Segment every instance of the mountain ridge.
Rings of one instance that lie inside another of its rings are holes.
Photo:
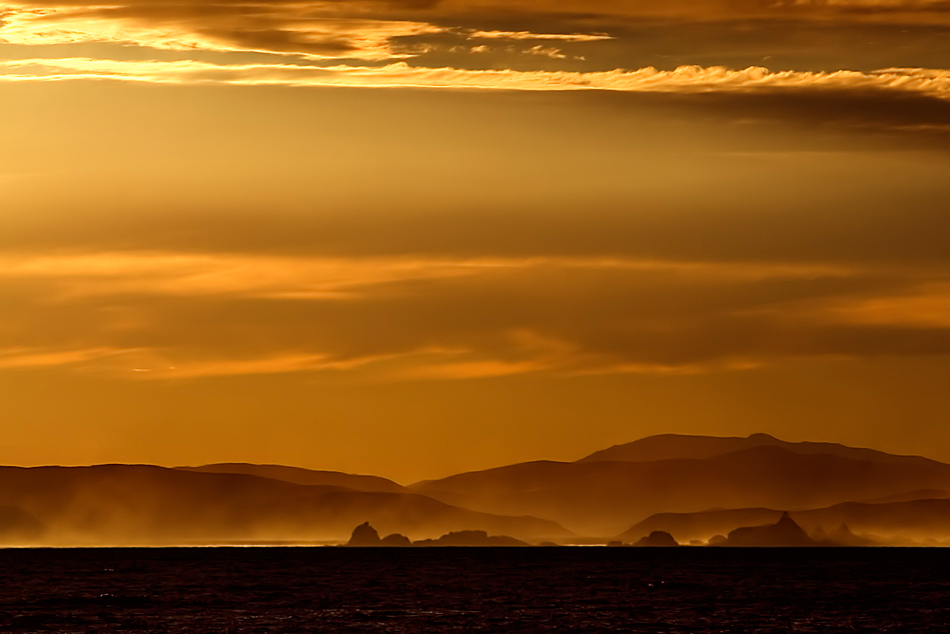
[[[508,514],[516,510],[552,519],[577,532],[613,535],[657,512],[696,512],[712,507],[739,508],[762,506],[794,510],[822,507],[842,502],[886,496],[921,488],[946,489],[950,482],[950,465],[919,457],[897,460],[884,459],[860,460],[827,454],[803,454],[770,444],[706,458],[671,459],[646,462],[600,461],[564,463],[551,461],[522,463],[415,484],[408,489],[457,505],[489,512]]]
[[[798,442],[788,442],[765,433],[758,432],[745,437],[735,436],[724,437],[680,434],[662,434],[650,436],[595,452],[574,462],[624,461],[653,461],[667,459],[708,458],[758,446],[777,446],[796,453],[809,454],[828,454],[855,459],[871,459],[900,462],[922,460],[932,460],[922,456],[894,454],[868,448],[852,447],[838,443],[806,441]]]
[[[928,538],[950,539],[950,498],[923,499],[881,503],[845,502],[827,507],[788,512],[789,516],[811,533],[820,528],[827,532],[843,525],[856,533],[895,543],[901,543]],[[721,509],[689,513],[659,513],[635,525],[615,538],[629,542],[654,531],[668,532],[680,541],[705,540],[714,535],[727,533],[742,527],[762,525],[779,520],[785,511],[771,508],[746,508],[742,509]]]
[[[271,464],[219,463],[190,467],[112,464],[83,467],[0,467],[0,543],[37,543],[37,533],[56,544],[161,544],[232,541],[333,542],[346,539],[353,527],[370,520],[384,531],[425,539],[456,531],[486,530],[528,541],[573,540],[590,544],[619,534],[631,542],[656,530],[670,532],[681,542],[727,532],[743,526],[765,526],[787,511],[809,531],[825,532],[843,524],[859,532],[941,538],[950,518],[950,465],[923,457],[898,455],[832,443],[790,443],[766,434],[722,437],[663,434],[608,448],[574,461],[535,460],[416,482],[406,487],[385,478]]]
[[[336,471],[307,469],[300,467],[273,464],[239,463],[215,463],[198,466],[179,466],[173,468],[178,470],[211,473],[226,473],[252,475],[304,485],[318,485],[341,486],[362,491],[397,492],[408,492],[406,488],[396,482],[379,476],[354,474]]]
[[[268,539],[298,541],[338,540],[347,538],[354,524],[370,519],[390,531],[422,537],[438,536],[452,530],[480,529],[534,539],[569,536],[570,532],[548,520],[524,516],[502,516],[463,509],[415,493],[360,491],[337,486],[303,485],[243,474],[193,472],[149,465],[102,465],[85,467],[0,467],[0,505],[19,509],[43,523],[45,538],[39,543],[71,545],[94,544],[164,544]]]

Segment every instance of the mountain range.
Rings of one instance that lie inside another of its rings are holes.
[[[488,512],[506,514],[518,512],[552,519],[581,534],[615,535],[656,513],[693,513],[713,508],[736,509],[759,507],[786,510],[807,510],[841,503],[897,495],[923,489],[950,490],[950,465],[915,456],[899,456],[827,443],[785,443],[762,433],[744,439],[670,435],[656,436],[606,450],[574,462],[529,462],[412,484],[409,489],[448,503]],[[643,460],[653,452],[659,459]]]
[[[0,509],[10,509],[0,513],[0,539],[8,543],[66,545],[197,544],[231,542],[285,542],[304,543],[345,541],[355,525],[369,520],[389,533],[400,533],[416,537],[436,537],[447,532],[474,529],[511,535],[528,540],[559,539],[572,535],[553,521],[529,517],[506,517],[459,508],[413,492],[371,491],[326,484],[303,484],[245,473],[210,472],[141,465],[101,465],[89,467],[0,467]],[[286,472],[299,479],[297,469]],[[253,470],[242,464],[236,471]],[[284,471],[265,469],[270,474]],[[9,517],[4,528],[3,517]]]
[[[667,533],[679,543],[704,543],[742,528],[794,523],[822,544],[835,534],[852,543],[898,544],[942,543],[950,539],[950,465],[933,460],[829,443],[789,443],[765,434],[729,438],[666,434],[604,449],[573,462],[535,461],[450,476],[404,486],[385,478],[283,466],[231,463],[171,468],[143,465],[101,465],[86,467],[0,467],[0,545],[87,545],[265,543],[343,543],[355,526],[368,521],[386,534],[399,533],[415,540],[433,539],[454,531],[483,531],[533,543],[605,543],[609,540],[636,543],[657,532]]]

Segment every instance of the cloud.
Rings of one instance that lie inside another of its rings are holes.
[[[585,42],[615,39],[611,36],[606,34],[562,34],[536,33],[528,31],[472,31],[465,34],[467,38],[474,39],[497,39],[520,40],[556,40],[570,42]]]
[[[130,351],[107,348],[64,349],[60,350],[21,348],[12,348],[0,349],[0,370],[21,369],[32,369],[74,365],[99,360],[124,354]]]
[[[113,377],[140,380],[171,380],[216,377],[350,370],[366,365],[398,357],[394,355],[344,359],[333,359],[330,355],[309,353],[278,353],[263,355],[256,358],[237,358],[222,356],[215,358],[191,359],[180,351],[171,354],[178,360],[169,359],[167,351],[143,348],[121,349],[104,347],[79,349],[29,348],[16,348],[0,349],[0,370],[33,370],[65,367],[87,372],[94,372]]]
[[[489,360],[485,361],[469,361],[422,365],[396,374],[391,377],[396,380],[456,380],[486,378],[508,376],[535,372],[549,369],[548,365],[542,362],[532,360],[515,362],[500,360]]]
[[[446,0],[439,2],[358,1],[310,2],[232,0],[226,3],[189,2],[182,0],[123,0],[106,6],[77,0],[0,0],[0,42],[16,45],[14,58],[3,65],[1,81],[113,80],[171,84],[224,84],[266,86],[349,86],[496,89],[531,91],[599,90],[633,92],[759,92],[782,89],[884,89],[944,96],[947,80],[944,71],[923,69],[942,65],[943,33],[932,16],[947,14],[944,2],[710,0],[673,0],[669,3],[625,2],[614,0],[587,2],[485,2],[481,0]],[[30,55],[29,49],[44,45],[67,45],[54,60]],[[814,29],[812,17],[837,19],[833,37]],[[857,25],[848,15],[861,22],[886,12],[886,34],[876,25]],[[901,31],[895,26],[904,14],[916,17],[919,28]],[[866,47],[868,39],[879,40],[887,55]],[[785,70],[771,72],[759,66],[764,62]],[[277,60],[273,63],[251,63],[247,60]],[[901,67],[872,72],[888,64]],[[132,56],[138,61],[107,59]]]
[[[621,271],[667,273],[714,279],[743,280],[812,278],[816,276],[848,277],[855,274],[854,268],[807,264],[742,263],[610,258],[544,257],[506,258],[372,257],[289,257],[261,255],[178,253],[105,252],[89,254],[63,254],[59,255],[9,254],[0,256],[0,280],[17,280],[50,285],[59,290],[48,295],[54,299],[114,295],[234,296],[288,300],[334,300],[359,297],[367,288],[404,282],[491,275],[511,271],[540,270]]]
[[[660,3],[646,0],[511,0],[505,3],[480,0],[450,0],[440,5],[441,10],[471,11],[480,9],[485,12],[506,10],[513,13],[577,15],[617,18],[666,18],[699,21],[715,19],[754,19],[758,18],[789,19],[897,19],[921,21],[945,14],[950,8],[945,0],[670,0]]]
[[[0,42],[22,46],[99,43],[129,45],[172,51],[252,52],[296,56],[311,60],[341,59],[382,60],[407,57],[428,49],[424,43],[415,49],[397,45],[400,40],[449,34],[468,39],[545,40],[579,43],[616,39],[616,35],[604,31],[638,23],[645,18],[661,18],[682,23],[703,23],[710,20],[743,21],[772,18],[779,20],[842,19],[916,23],[932,26],[950,14],[946,1],[904,0],[673,0],[664,3],[616,0],[565,0],[490,2],[482,0],[405,1],[341,0],[335,1],[279,0],[263,3],[252,0],[230,0],[224,3],[180,0],[120,0],[105,4],[84,0],[0,0]],[[518,25],[525,28],[497,28],[501,25]],[[576,26],[591,27],[582,32],[573,31]]]
[[[299,56],[307,59],[349,58],[367,60],[387,59],[401,56],[391,50],[390,41],[394,38],[441,32],[440,28],[417,21],[376,19],[364,15],[351,17],[337,15],[327,3],[277,3],[233,2],[222,4],[154,1],[150,2],[130,2],[108,5],[74,3],[0,3],[0,42],[24,46],[90,43],[110,43],[179,51],[256,52]]]
[[[213,3],[153,0],[128,0],[107,4],[49,1],[0,2],[0,43],[25,46],[98,43],[128,45],[175,51],[249,52],[298,56],[309,60],[335,59],[383,60],[413,55],[404,48],[397,51],[392,44],[395,39],[454,32],[454,28],[437,26],[428,22],[426,7],[437,3],[415,2],[295,2],[283,0],[265,3],[237,0],[226,3]],[[553,34],[524,31],[511,32],[468,29],[458,33],[468,38],[484,39],[594,41],[611,38],[601,34]]]
[[[330,379],[378,382],[432,380],[451,381],[534,374],[569,376],[616,374],[685,375],[749,370],[797,358],[950,355],[950,324],[945,317],[950,295],[950,271],[938,267],[854,266],[597,258],[510,258],[452,259],[432,257],[343,258],[135,253],[90,255],[6,255],[0,265],[0,369],[8,371],[56,367],[136,380],[194,380],[211,377],[298,373]]]
[[[49,256],[0,256],[0,279],[47,280],[59,290],[50,297],[59,298],[122,294],[195,296],[210,295],[238,295],[249,297],[334,300],[357,296],[360,288],[392,282],[467,275],[499,264],[492,260],[437,261],[408,258],[306,258],[204,254],[144,253],[107,253]]]
[[[391,357],[376,357],[336,359],[324,354],[302,353],[271,354],[255,358],[236,359],[227,357],[193,360],[169,360],[154,352],[134,362],[138,367],[130,368],[127,363],[124,367],[98,368],[114,376],[122,376],[139,380],[178,380],[217,377],[240,376],[352,370]]]
[[[238,64],[224,65],[193,61],[123,61],[82,58],[38,59],[0,61],[0,81],[52,81],[94,79],[173,84],[199,84],[268,85],[325,87],[330,86],[475,89],[534,91],[583,91],[588,90],[698,94],[705,93],[733,93],[752,94],[779,91],[815,91],[872,90],[923,95],[944,99],[950,98],[950,70],[891,68],[870,73],[847,71],[823,72],[783,71],[772,72],[762,66],[733,70],[721,67],[682,66],[672,71],[661,71],[651,67],[630,71],[582,72],[489,70],[465,70],[450,68],[418,68],[401,62],[378,67],[331,66],[318,67],[289,64]]]
[[[898,293],[866,297],[851,298],[822,303],[813,307],[804,306],[797,316],[835,325],[886,326],[927,329],[950,329],[950,285],[946,282],[931,282],[900,289]]]

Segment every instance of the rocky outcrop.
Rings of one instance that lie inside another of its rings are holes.
[[[466,530],[464,531],[451,532],[435,540],[430,539],[414,542],[414,546],[450,546],[473,547],[500,546],[528,546],[526,542],[507,536],[489,536],[486,531],[478,530]]]
[[[411,542],[409,538],[401,534],[395,533],[387,536],[380,541],[379,545],[386,547],[400,547],[411,546]]]
[[[358,546],[362,547],[371,546],[377,546],[381,545],[381,540],[376,530],[367,521],[355,528],[349,541],[346,546]]]
[[[653,531],[647,536],[645,536],[633,544],[634,546],[643,547],[674,547],[679,546],[679,544],[670,533],[663,531]]]

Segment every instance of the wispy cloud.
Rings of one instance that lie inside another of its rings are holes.
[[[843,19],[923,21],[940,17],[949,11],[945,0],[668,0],[664,3],[645,0],[510,0],[504,3],[487,3],[482,0],[455,0],[446,3],[442,10],[497,10],[503,6],[507,11],[540,14],[578,15],[618,18],[639,18],[658,17],[698,21],[721,19]]]
[[[29,254],[0,256],[0,279],[43,281],[59,289],[59,298],[118,294],[173,295],[182,296],[237,295],[262,298],[310,300],[333,300],[359,296],[363,289],[398,282],[492,275],[507,271],[550,270],[661,272],[708,279],[744,280],[813,278],[817,276],[848,277],[857,272],[844,266],[745,262],[717,262],[608,258],[544,257],[513,258],[359,257],[341,258],[319,257],[291,257],[231,254],[109,252],[89,254],[39,255]]]
[[[607,40],[615,39],[612,36],[605,34],[585,34],[581,33],[565,34],[539,33],[528,31],[476,31],[466,33],[467,38],[478,39],[532,40],[556,40],[570,42],[585,42]]]
[[[112,367],[105,369],[110,375],[139,380],[178,380],[220,377],[352,370],[390,358],[392,355],[341,359],[327,354],[299,353],[269,354],[253,358],[238,358],[228,357],[172,360],[174,353],[152,351],[136,362],[137,367]]]
[[[180,51],[256,52],[298,56],[311,59],[346,58],[373,60],[401,57],[390,49],[390,41],[394,38],[441,32],[440,28],[418,21],[377,19],[364,16],[341,16],[324,3],[266,3],[238,2],[223,4],[144,2],[126,2],[106,5],[50,2],[52,3],[0,3],[1,32],[0,42],[25,46],[59,44],[110,43]]]
[[[15,369],[34,369],[79,364],[108,358],[127,353],[128,351],[114,348],[102,347],[101,348],[57,349],[15,348],[0,349],[0,369],[4,370]]]
[[[569,372],[573,376],[592,376],[612,374],[645,374],[675,376],[683,376],[705,374],[716,372],[745,371],[759,368],[766,364],[763,360],[751,359],[727,359],[701,363],[662,364],[658,363],[608,363]]]
[[[0,256],[0,278],[46,280],[60,290],[60,297],[130,294],[194,296],[207,295],[236,295],[290,299],[338,299],[355,296],[362,287],[407,280],[429,279],[473,274],[480,269],[498,266],[495,261],[438,261],[408,258],[299,258],[218,254],[124,253],[120,252],[53,256]]]
[[[394,3],[358,2],[299,2],[282,0],[266,3],[239,0],[223,4],[127,0],[107,4],[76,2],[33,2],[25,0],[21,2],[0,2],[0,43],[24,46],[105,43],[178,51],[249,52],[296,56],[312,60],[333,59],[381,60],[411,56],[405,47],[397,49],[392,44],[395,39],[453,32],[470,39],[547,40],[583,42],[611,39],[607,34],[560,34],[454,28],[438,26],[427,21],[428,14],[419,3]],[[421,19],[407,19],[404,4],[408,4]],[[398,17],[393,17],[393,7],[399,11]]]
[[[585,72],[488,70],[466,70],[451,68],[418,68],[401,62],[378,67],[331,66],[318,67],[289,64],[243,64],[223,65],[194,61],[123,61],[82,58],[36,59],[0,61],[0,81],[116,80],[171,84],[209,84],[309,86],[400,87],[550,91],[602,90],[630,92],[703,93],[749,93],[785,90],[877,90],[921,94],[944,99],[950,97],[950,70],[891,68],[870,73],[847,71],[824,72],[770,71],[762,66],[735,70],[722,67],[683,66],[671,71],[661,71],[651,67],[631,71]]]
[[[921,328],[950,329],[950,283],[942,282],[917,284],[900,290],[900,292],[867,297],[857,297],[824,302],[814,306],[804,306],[797,316],[828,323],[873,326],[897,326]]]
[[[685,375],[748,370],[789,358],[886,354],[942,354],[950,351],[948,271],[936,268],[889,267],[577,257],[453,259],[430,256],[372,257],[295,257],[260,255],[115,252],[92,254],[5,254],[0,260],[0,369],[8,371],[58,367],[133,380],[193,380],[212,377],[300,373],[362,381],[469,380],[532,374],[568,376],[615,374]]]

